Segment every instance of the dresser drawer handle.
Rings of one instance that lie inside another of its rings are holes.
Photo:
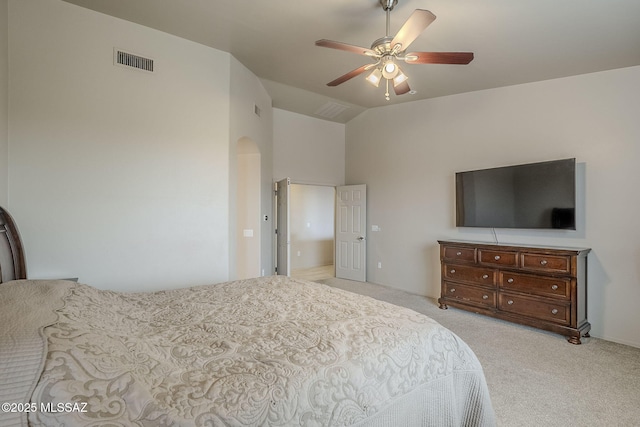
[[[456,270],[455,269],[451,269],[450,272],[451,274],[455,274]]]
[[[489,298],[488,295],[486,295],[486,294],[481,297],[485,300],[487,300]]]
[[[500,255],[497,255],[495,256],[494,257],[495,260],[500,260],[501,256],[500,258]]]
[[[450,291],[452,293],[453,293],[457,290],[455,288],[451,288]]]
[[[514,279],[512,278],[510,278],[506,281],[511,284],[512,283],[514,282]]]
[[[558,289],[558,285],[555,284],[551,286],[552,291],[553,290],[557,290]]]
[[[511,305],[515,302],[512,300],[508,300],[507,303],[509,305]]]
[[[487,279],[489,276],[490,275],[484,274],[482,277],[482,279]]]
[[[456,256],[461,256],[462,254],[462,252],[458,251],[457,253],[456,251]]]
[[[555,308],[551,310],[551,313],[554,315],[558,313],[558,309],[555,309]]]
[[[540,261],[540,264],[543,266],[547,265],[548,261],[547,263],[547,260],[544,260],[544,259]]]

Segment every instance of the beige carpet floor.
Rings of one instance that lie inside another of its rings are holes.
[[[595,338],[583,338],[581,346],[569,344],[563,336],[456,309],[440,310],[436,300],[373,284],[330,278],[319,282],[410,308],[434,319],[454,332],[469,344],[483,365],[499,426],[565,427],[574,426],[586,427],[591,426],[640,426],[640,349]]]

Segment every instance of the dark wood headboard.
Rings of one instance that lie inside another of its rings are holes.
[[[6,282],[19,279],[26,279],[26,264],[22,242],[16,225],[11,216],[7,211],[0,207],[0,283]]]

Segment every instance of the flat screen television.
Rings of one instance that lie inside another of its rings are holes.
[[[456,173],[456,227],[469,227],[531,229],[559,229],[576,230],[575,216],[576,200],[576,173],[575,158],[550,161],[462,172]]]

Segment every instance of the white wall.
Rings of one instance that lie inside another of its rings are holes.
[[[246,138],[252,141],[256,146],[260,154],[260,178],[261,182],[259,215],[260,227],[255,232],[260,234],[260,258],[261,268],[260,275],[269,275],[274,273],[274,262],[272,252],[273,223],[272,219],[273,193],[272,181],[273,175],[273,112],[271,99],[258,78],[235,58],[231,57],[230,104],[230,140],[229,163],[231,165],[229,187],[229,229],[233,236],[230,240],[229,254],[237,254],[236,232],[237,228],[237,203],[236,199],[237,187],[237,153],[238,141]],[[231,256],[229,265],[230,279],[236,278],[237,266],[235,256]],[[260,115],[256,114],[255,106],[260,110]],[[267,220],[263,220],[266,214]]]
[[[640,248],[640,202],[634,185],[640,181],[640,122],[637,115],[640,110],[640,66],[604,72],[433,99],[368,110],[347,124],[346,182],[368,184],[368,221],[381,227],[382,231],[368,233],[368,277],[370,281],[437,298],[440,290],[438,239],[494,240],[490,230],[456,229],[454,225],[454,173],[458,171],[571,157],[576,157],[579,168],[578,206],[582,205],[577,231],[545,231],[497,230],[500,242],[560,245],[593,248],[589,257],[588,314],[593,336],[640,347],[640,315],[636,303],[640,298]],[[379,260],[385,268],[375,268]]]
[[[319,183],[318,190],[323,191],[333,191],[332,186],[344,185],[345,176],[345,125],[274,108],[273,141],[273,175],[274,181],[289,177],[294,184],[313,184],[301,186],[298,190],[305,187],[312,188]],[[290,219],[292,236],[291,253],[291,268],[305,268],[331,264],[333,260],[333,240],[329,241],[326,237],[326,224],[320,225],[320,219],[310,217],[309,205],[302,196],[297,198],[292,185],[290,205]],[[325,204],[324,208],[334,209],[335,203]],[[312,229],[306,230],[306,222],[312,222]]]
[[[0,206],[8,208],[8,112],[8,4],[7,0],[0,0]]]
[[[319,184],[328,185],[344,185],[345,163],[345,125],[302,115],[279,109],[274,109],[273,120],[273,176],[275,181],[288,177],[295,183]]]
[[[229,279],[229,190],[230,54],[57,0],[9,0],[9,122],[9,208],[19,225],[26,249],[28,274],[31,278],[72,277],[101,288],[138,291],[223,281]],[[154,58],[157,72],[153,74],[113,66],[113,47]]]

